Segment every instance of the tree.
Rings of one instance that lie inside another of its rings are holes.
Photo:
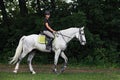
[[[5,6],[3,0],[0,0],[0,8],[2,12],[3,20],[5,22],[6,22],[8,18],[7,13],[5,9]]]
[[[40,30],[43,30],[43,25],[44,11],[47,10],[51,10],[51,14],[52,27],[57,30],[65,29],[69,27],[77,27],[86,26],[85,31],[87,43],[87,45],[83,47],[79,45],[77,41],[74,41],[69,44],[70,45],[67,50],[67,54],[69,58],[75,62],[76,58],[77,58],[78,63],[82,62],[86,64],[87,63],[88,64],[89,63],[90,65],[95,63],[96,65],[99,64],[107,62],[108,63],[120,64],[120,35],[117,34],[120,34],[120,4],[119,6],[120,0],[71,0],[74,2],[70,3],[66,3],[67,0],[0,0],[0,43],[0,54],[1,54],[0,58],[3,62],[7,60],[7,58],[11,56],[14,52],[19,40],[22,35],[27,35],[35,33],[39,33]],[[45,57],[47,60],[49,57],[47,59],[45,55],[38,57],[37,56],[36,62],[38,62],[38,60],[43,60],[40,62],[44,62]],[[27,16],[28,14],[28,10],[29,12],[29,17],[21,17],[23,16]],[[77,53],[77,56],[73,54],[71,53]],[[36,11],[37,13],[39,15],[36,15]],[[25,2],[27,1],[28,3]],[[7,24],[10,23],[9,25]]]
[[[40,14],[41,13],[40,4],[40,0],[37,0],[37,13]]]
[[[19,0],[19,4],[20,12],[21,16],[26,16],[28,13],[28,9],[27,9],[25,0]]]
[[[55,0],[51,0],[51,5],[53,12],[55,9],[56,5],[55,4]]]

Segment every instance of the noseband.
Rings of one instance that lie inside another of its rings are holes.
[[[79,36],[81,40],[80,42],[82,42],[80,43],[87,42],[82,39],[82,36],[86,34],[82,33],[83,30],[79,29]]]

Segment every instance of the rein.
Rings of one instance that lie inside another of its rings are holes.
[[[72,37],[65,35],[60,32],[55,34],[61,35],[65,42],[67,43],[67,42],[64,37],[71,38],[72,38]],[[82,35],[84,35],[84,33],[80,33],[83,31],[79,29],[79,36],[81,40],[80,42],[86,42],[82,39]],[[76,31],[74,34],[77,33]]]
[[[55,34],[61,35],[65,42],[67,43],[67,40],[66,42],[64,37],[72,38],[72,37],[65,35],[64,35],[60,32]],[[81,33],[80,32],[80,28],[79,31],[80,35]],[[76,31],[74,34],[77,33]]]
[[[61,35],[65,42],[67,43],[67,42],[63,36],[70,38],[73,38],[66,35],[64,35],[60,32],[61,33],[56,33],[60,35]]]
[[[57,34],[70,38],[72,38],[66,35],[64,35],[60,32],[61,33],[57,33]]]

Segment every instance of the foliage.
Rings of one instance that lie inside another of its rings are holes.
[[[46,1],[42,0],[39,2],[35,2],[32,0],[26,1],[27,9],[28,9],[28,13],[27,15],[23,17],[19,10],[19,6],[18,1],[14,0],[6,0],[5,5],[7,16],[4,18],[8,17],[4,21],[2,14],[2,10],[0,10],[0,38],[0,63],[7,63],[9,59],[9,57],[13,56],[16,48],[18,44],[20,38],[24,35],[35,34],[39,34],[43,29],[44,10],[49,10],[51,11],[51,15],[52,27],[56,30],[60,30],[65,29],[71,27],[80,27],[85,26],[85,33],[87,41],[87,43],[85,46],[81,46],[79,42],[75,39],[71,41],[68,45],[69,45],[66,51],[65,52],[69,59],[69,62],[72,63],[80,64],[80,63],[92,65],[100,65],[111,64],[109,65],[115,64],[120,65],[120,39],[119,41],[120,33],[120,24],[119,26],[120,20],[120,8],[119,4],[120,0],[100,0],[102,1],[96,0],[73,0],[73,3],[67,3],[63,1],[59,0],[57,2],[56,0],[54,5],[49,1],[47,0]],[[41,52],[37,52],[37,53],[41,53],[40,55],[35,57],[37,59],[33,60],[36,62],[47,63],[52,63],[54,54],[53,55],[43,54]],[[51,6],[53,6],[54,6],[55,5],[55,8]]]

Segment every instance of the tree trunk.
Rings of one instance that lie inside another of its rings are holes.
[[[51,0],[51,5],[53,12],[55,9],[56,5],[55,4],[55,0]]]
[[[40,4],[40,0],[37,0],[37,13],[40,14],[41,14]]]
[[[27,15],[28,15],[28,9],[27,9],[25,0],[19,0],[19,5],[21,17],[22,15],[23,17]]]
[[[5,9],[5,6],[3,0],[0,0],[0,8],[2,12],[3,17],[3,21],[6,22],[8,18],[7,13]]]

